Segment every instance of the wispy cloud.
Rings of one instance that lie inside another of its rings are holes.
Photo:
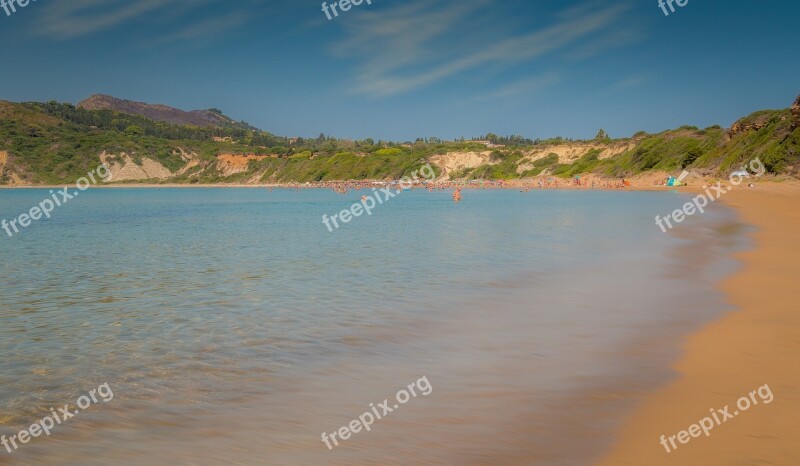
[[[190,40],[199,38],[213,36],[225,32],[243,24],[250,20],[252,17],[243,11],[234,11],[221,17],[214,17],[190,23],[175,33],[166,35],[155,41],[157,43],[171,42],[181,40]]]
[[[635,24],[625,25],[622,28],[611,31],[579,46],[568,54],[569,59],[576,62],[592,58],[610,50],[628,45],[642,40],[644,34],[639,26]]]
[[[486,10],[494,7],[490,2],[483,0],[463,0],[432,5],[425,0],[417,0],[386,10],[368,12],[353,18],[345,25],[347,38],[335,46],[334,52],[340,56],[354,61],[358,93],[378,97],[389,96],[417,89],[471,71],[490,66],[503,67],[526,64],[553,52],[581,44],[593,34],[603,32],[612,26],[629,7],[625,4],[613,4],[592,2],[562,11],[546,26],[525,33],[509,33],[504,24],[486,20],[480,23],[485,30],[480,32],[481,41],[474,40],[474,21],[491,15]],[[514,92],[513,83],[508,89],[497,91],[503,93]]]
[[[56,39],[70,39],[109,30],[135,20],[151,20],[152,25],[167,17],[170,22],[170,33],[156,39],[157,42],[176,40],[186,40],[222,32],[246,22],[250,18],[245,11],[246,7],[252,4],[252,0],[225,3],[229,13],[222,16],[210,16],[206,18],[189,17],[189,13],[195,13],[202,8],[221,2],[221,0],[71,0],[62,2],[54,2],[42,11],[35,29],[35,34]]]
[[[178,0],[71,0],[67,2],[53,2],[46,9],[42,9],[42,15],[36,29],[37,34],[62,39],[67,39],[109,29],[123,22],[145,15],[150,14],[168,5],[179,3]],[[184,0],[190,3],[197,3],[199,0]]]
[[[510,83],[488,94],[489,97],[496,98],[516,97],[522,94],[532,94],[558,83],[560,76],[557,72],[549,72],[543,75],[530,77]]]

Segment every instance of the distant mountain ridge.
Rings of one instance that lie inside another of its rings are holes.
[[[113,97],[108,95],[96,94],[80,102],[77,107],[89,110],[111,110],[123,113],[142,116],[152,120],[178,125],[189,125],[201,127],[228,127],[237,124],[234,120],[226,116],[222,112],[215,109],[186,111],[165,105],[159,104],[152,104]]]

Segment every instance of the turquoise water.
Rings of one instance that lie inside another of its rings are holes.
[[[668,380],[678,337],[719,314],[725,305],[712,284],[734,265],[724,257],[743,243],[734,216],[720,205],[665,235],[652,220],[681,206],[685,198],[674,193],[465,191],[464,201],[455,205],[448,192],[407,191],[330,234],[321,220],[359,201],[365,191],[339,195],[325,190],[199,189],[90,189],[10,239],[0,230],[2,300],[0,316],[0,432],[9,436],[106,381],[116,398],[58,427],[50,437],[35,439],[10,456],[0,449],[0,464],[483,464],[582,464],[603,453],[611,433],[640,393]],[[406,405],[330,452],[320,440],[321,432],[331,432],[424,375],[431,381],[433,392]],[[49,196],[48,190],[0,190],[0,219],[16,217]]]

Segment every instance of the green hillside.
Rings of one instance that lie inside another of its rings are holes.
[[[759,156],[770,173],[800,174],[800,116],[797,102],[793,109],[760,111],[741,119],[731,129],[683,127],[657,134],[639,133],[630,138],[610,140],[602,133],[594,141],[532,140],[516,136],[505,138],[487,135],[487,143],[441,141],[435,138],[402,143],[367,140],[357,141],[335,139],[322,135],[313,139],[292,139],[271,134],[225,117],[231,123],[221,127],[184,126],[154,121],[144,117],[110,110],[89,110],[62,103],[13,103],[0,101],[0,184],[70,184],[100,164],[100,153],[109,154],[109,161],[124,164],[126,156],[139,166],[145,158],[156,161],[173,175],[157,179],[135,181],[182,183],[297,182],[360,179],[397,179],[430,162],[432,156],[467,152],[484,156],[483,163],[451,170],[449,176],[461,179],[514,179],[542,175],[569,177],[583,173],[595,173],[612,177],[631,176],[650,171],[702,170],[708,173],[723,173]],[[220,154],[259,156],[245,160],[246,166],[238,170],[228,169],[217,160]],[[578,154],[567,161],[552,152],[575,146]],[[630,149],[603,158],[605,148],[625,147]]]

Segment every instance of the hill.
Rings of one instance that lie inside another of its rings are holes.
[[[125,100],[93,97],[78,106],[66,103],[16,103],[0,101],[0,185],[32,185],[72,183],[103,162],[111,167],[116,182],[181,183],[190,184],[303,182],[400,178],[430,162],[442,179],[516,179],[543,176],[569,177],[591,173],[605,177],[628,177],[651,173],[679,173],[685,169],[704,175],[726,174],[758,156],[770,173],[799,176],[800,164],[800,97],[790,109],[758,111],[739,120],[727,130],[715,125],[704,129],[688,126],[655,134],[640,132],[628,138],[610,139],[601,131],[595,140],[575,141],[562,139],[534,140],[515,136],[503,138],[489,134],[480,141],[442,141],[435,138],[409,143],[341,140],[322,135],[313,139],[281,137],[232,120],[215,110],[208,116],[219,124],[178,124],[165,120],[177,110],[144,104],[117,104]],[[114,108],[100,108],[111,102]]]
[[[154,121],[163,122],[176,125],[188,125],[202,127],[233,127],[241,124],[222,114],[221,110],[215,109],[186,111],[161,104],[151,104],[116,98],[108,95],[96,94],[80,102],[77,107],[88,110],[109,110],[132,115],[138,115]],[[249,129],[254,129],[248,125]]]

